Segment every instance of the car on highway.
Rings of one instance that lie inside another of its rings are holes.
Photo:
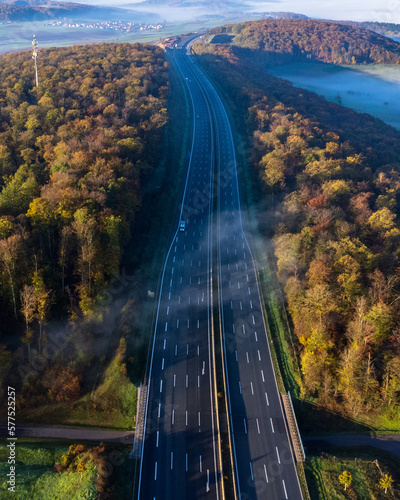
[[[179,230],[181,231],[185,231],[185,225],[186,227],[185,221],[180,221]]]

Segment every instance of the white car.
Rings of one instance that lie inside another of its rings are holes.
[[[185,231],[185,221],[180,221],[179,230],[181,231]]]

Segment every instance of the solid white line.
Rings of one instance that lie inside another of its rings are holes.
[[[286,489],[285,482],[283,479],[282,481],[285,495],[285,499],[288,500],[288,497]]]
[[[264,470],[267,484],[269,481],[267,471],[266,465],[264,463]]]
[[[188,375],[186,375],[186,388],[188,388]]]
[[[155,469],[154,480],[158,479],[157,478],[157,462],[155,462]]]
[[[271,417],[270,420],[272,431],[274,434],[274,427],[273,422]]]
[[[279,453],[277,446],[276,448],[276,452],[278,460],[278,463],[281,464]]]
[[[173,468],[173,452],[171,452],[171,471]]]
[[[199,468],[200,466],[200,472],[202,472],[202,458],[200,454]]]
[[[186,411],[185,420],[186,418],[186,427],[188,424],[188,411]]]

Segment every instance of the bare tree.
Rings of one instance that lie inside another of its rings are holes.
[[[9,277],[10,284],[12,295],[14,311],[15,319],[18,320],[17,313],[16,299],[15,288],[15,262],[17,258],[20,247],[21,241],[22,239],[20,235],[13,235],[6,239],[0,240],[0,260]]]
[[[28,356],[30,362],[30,349],[33,339],[33,333],[29,327],[30,323],[34,320],[35,316],[36,308],[36,295],[34,287],[25,284],[23,289],[20,293],[21,305],[21,311],[24,317],[25,321],[26,330],[26,334],[23,341],[28,347]]]
[[[69,226],[66,226],[62,229],[60,241],[59,256],[59,264],[62,269],[62,292],[64,295],[65,289],[65,269],[67,265],[68,254],[70,249],[71,242],[71,238],[73,233],[73,229]]]

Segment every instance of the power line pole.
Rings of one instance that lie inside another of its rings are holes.
[[[32,57],[34,60],[35,71],[36,83],[37,88],[38,86],[38,69],[37,65],[38,47],[37,41],[36,39],[34,34],[32,43],[33,49],[33,53]]]

